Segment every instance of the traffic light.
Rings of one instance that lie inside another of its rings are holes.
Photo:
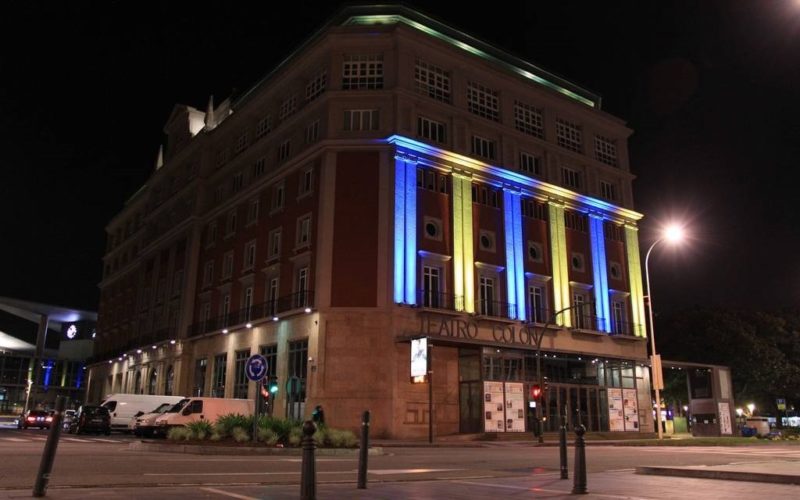
[[[541,387],[537,384],[533,384],[530,389],[530,396],[531,400],[535,401],[539,401],[541,397],[542,393]]]

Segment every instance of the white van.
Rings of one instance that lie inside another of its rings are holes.
[[[128,430],[137,436],[150,437],[154,432],[156,419],[169,411],[175,412],[179,411],[188,400],[186,397],[175,404],[165,403],[161,405],[151,412],[136,416],[132,418],[128,426]]]
[[[151,412],[161,404],[170,404],[174,405],[184,398],[184,396],[168,396],[133,394],[111,394],[102,401],[101,405],[107,408],[111,416],[111,429],[127,431],[130,422],[133,417],[146,413]]]
[[[220,416],[231,414],[239,414],[247,416],[254,415],[254,401],[249,399],[237,399],[202,397],[191,398],[177,411],[171,410],[157,418],[155,423],[159,434],[165,434],[170,427],[180,426],[199,421],[207,421],[213,425]]]

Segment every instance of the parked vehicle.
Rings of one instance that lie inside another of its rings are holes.
[[[154,434],[156,419],[168,411],[178,412],[189,399],[183,399],[176,404],[172,404],[164,403],[151,412],[142,414],[134,417],[129,424],[129,430],[137,436],[149,437]]]
[[[65,410],[63,415],[62,424],[62,430],[69,431],[70,427],[75,419],[77,412],[76,410],[70,410]]]
[[[26,429],[30,427],[37,427],[40,429],[49,429],[52,421],[52,417],[49,412],[42,410],[29,410],[26,414],[20,417],[17,421],[17,425],[18,429]]]
[[[241,414],[247,416],[254,414],[254,401],[249,399],[237,399],[202,397],[190,398],[176,411],[170,411],[157,418],[155,425],[159,434],[165,434],[170,427],[182,426],[190,423],[203,420],[213,423],[222,415],[231,414]]]
[[[111,417],[107,408],[102,406],[90,405],[82,405],[78,411],[70,427],[69,433],[80,434],[87,432],[95,432],[109,435],[111,431]]]
[[[128,431],[130,422],[133,417],[149,412],[161,404],[168,404],[173,405],[185,398],[182,396],[169,396],[153,395],[131,394],[113,394],[106,397],[100,405],[107,408],[111,416],[111,428],[117,430]]]

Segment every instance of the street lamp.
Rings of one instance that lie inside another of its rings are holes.
[[[755,404],[751,403],[750,403],[746,405],[749,411],[751,417],[753,415],[756,408]]]
[[[659,384],[663,382],[660,359],[656,352],[654,328],[652,295],[650,287],[649,268],[649,259],[652,251],[660,242],[665,241],[671,244],[676,244],[682,241],[684,237],[683,227],[673,224],[666,227],[663,231],[661,237],[655,240],[649,248],[646,254],[645,267],[648,307],[650,326],[651,360],[651,366],[653,373],[653,381],[656,403],[656,425],[659,440],[663,439],[663,434],[661,420],[661,405]]]

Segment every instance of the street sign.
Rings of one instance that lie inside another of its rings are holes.
[[[252,381],[260,381],[266,376],[268,368],[268,363],[265,357],[259,354],[255,354],[248,358],[245,368],[247,378]]]
[[[777,409],[780,411],[785,411],[786,409],[786,403],[785,399],[781,398],[777,398],[776,401]]]

